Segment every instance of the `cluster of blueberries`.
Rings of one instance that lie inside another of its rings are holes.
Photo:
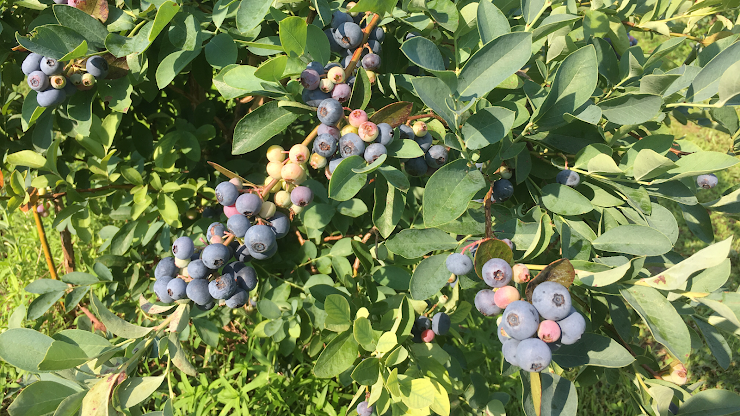
[[[445,312],[438,312],[430,319],[426,316],[421,316],[416,319],[412,327],[411,333],[412,333],[414,342],[419,343],[423,342],[428,343],[434,340],[435,336],[444,336],[449,332],[451,325],[451,319]]]
[[[92,56],[85,61],[85,73],[74,72],[64,75],[65,63],[49,57],[45,57],[36,53],[30,53],[24,60],[22,64],[22,70],[27,77],[27,82],[30,88],[37,91],[37,104],[42,107],[52,107],[63,103],[67,98],[75,94],[77,90],[89,90],[95,85],[97,79],[104,79],[107,75],[109,66],[106,60],[98,55]]]
[[[306,145],[296,143],[289,151],[285,151],[283,147],[278,145],[273,145],[268,148],[266,154],[268,162],[266,169],[268,175],[265,181],[265,186],[269,186],[273,180],[277,181],[273,187],[269,189],[269,193],[274,194],[273,198],[274,202],[266,201],[262,202],[262,210],[266,209],[270,212],[274,212],[273,208],[277,207],[289,209],[296,214],[313,201],[313,193],[310,188],[300,185],[308,179],[306,164],[309,160],[310,151]],[[236,206],[240,204],[237,199]],[[312,158],[311,163],[314,163]]]

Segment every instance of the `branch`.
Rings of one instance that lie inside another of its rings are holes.
[[[43,224],[42,224],[40,216],[37,209],[37,204],[34,204],[32,207],[33,214],[37,228],[39,239],[41,242],[44,254],[50,274],[52,279],[58,279],[58,276],[54,262],[50,249]]]
[[[369,23],[363,30],[364,35],[362,43],[360,44],[354,52],[351,60],[345,70],[345,79],[349,79],[351,76],[357,64],[360,59],[363,49],[368,39],[370,34],[381,20],[381,16],[377,14],[374,14],[373,17]]]
[[[93,327],[97,330],[99,330],[103,332],[107,332],[107,330],[104,324],[95,317],[87,308],[80,305],[78,305],[79,309],[90,319],[93,324]]]

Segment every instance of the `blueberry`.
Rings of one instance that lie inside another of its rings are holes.
[[[385,36],[385,32],[383,28],[381,27],[376,27],[375,29],[370,32],[369,39],[371,40],[375,40],[379,42],[383,42]]]
[[[197,259],[190,262],[187,267],[188,275],[193,279],[205,279],[212,271],[211,269],[207,268],[201,259]]]
[[[170,281],[167,285],[167,295],[174,300],[178,300],[186,298],[186,290],[187,284],[184,280],[179,278],[175,278]]]
[[[540,372],[548,367],[552,358],[552,354],[550,349],[545,342],[537,338],[530,338],[521,341],[517,348],[516,359],[522,370],[529,372]]]
[[[393,133],[393,128],[387,123],[377,123],[378,132],[378,136],[375,141],[388,147],[388,145],[392,142],[394,138]]]
[[[231,256],[231,252],[228,247],[222,244],[210,244],[204,248],[201,254],[201,259],[207,268],[215,270],[221,268],[228,261]]]
[[[506,342],[507,340],[512,339],[512,338],[508,336],[508,335],[503,327],[503,321],[498,325],[497,329],[497,333],[499,340],[502,344]]]
[[[235,214],[230,217],[227,222],[227,226],[230,232],[234,234],[237,238],[243,238],[248,229],[251,227],[251,223],[247,217],[241,214]]]
[[[291,192],[291,202],[295,205],[302,207],[308,206],[313,199],[313,193],[311,189],[305,186],[296,186]]]
[[[494,316],[500,314],[502,310],[495,304],[494,299],[495,294],[492,290],[488,289],[478,291],[474,299],[474,303],[476,308],[482,315],[487,316]]]
[[[201,310],[206,311],[213,309],[216,306],[215,301],[211,301],[204,305],[200,305],[196,304],[197,308]]]
[[[511,267],[505,260],[498,258],[489,259],[483,266],[482,271],[482,276],[485,283],[491,287],[498,288],[505,286],[510,282],[513,276],[513,272]]]
[[[49,79],[47,75],[40,71],[34,71],[28,75],[27,82],[30,88],[36,91],[41,91],[45,90],[49,88]]]
[[[369,406],[367,401],[364,401],[359,403],[356,410],[358,415],[359,416],[370,416],[373,412],[374,408],[373,406]]]
[[[697,185],[701,188],[706,189],[710,189],[715,187],[718,183],[718,179],[716,175],[709,173],[711,174],[705,174],[697,176]]]
[[[348,133],[341,137],[339,141],[339,149],[340,153],[343,158],[356,155],[363,155],[365,150],[365,144],[357,133]]]
[[[326,99],[331,98],[331,95],[322,91],[318,89],[312,90],[304,89],[302,93],[302,98],[305,104],[314,107],[318,107],[322,101]]]
[[[411,126],[403,124],[398,127],[398,128],[400,132],[400,138],[405,139],[416,139],[416,136]]]
[[[233,295],[226,300],[226,306],[232,309],[239,308],[243,307],[249,300],[247,292],[244,289],[238,288]]]
[[[432,322],[428,317],[424,316],[419,316],[415,321],[413,325],[417,330],[419,332],[432,328]]]
[[[255,269],[250,266],[243,266],[239,271],[234,274],[236,281],[238,287],[248,292],[254,290],[257,285],[257,275]]]
[[[335,85],[333,91],[332,89],[331,97],[341,103],[347,102],[351,95],[351,88],[348,84],[344,83],[340,83]]]
[[[346,84],[351,88],[352,88],[356,80],[356,78],[355,76],[351,76],[348,80],[347,78]]]
[[[239,245],[235,251],[235,252],[234,256],[237,261],[243,262],[247,262],[251,260],[252,258],[250,253],[248,249],[245,245]]]
[[[405,172],[411,176],[421,176],[425,175],[428,169],[428,166],[426,162],[424,157],[419,157],[410,159],[405,162]]]
[[[446,163],[448,154],[446,148],[441,145],[434,145],[429,149],[425,155],[425,160],[428,166],[432,168],[440,168]]]
[[[473,268],[473,263],[471,259],[466,255],[461,253],[451,253],[447,258],[445,263],[447,268],[449,272],[458,275],[463,275],[467,274],[471,272]]]
[[[374,40],[370,39],[369,41],[368,39],[367,46],[369,47],[373,54],[379,55],[380,54],[382,50],[381,43],[376,40]]]
[[[508,336],[515,339],[522,340],[532,337],[537,331],[539,324],[539,315],[537,310],[532,305],[525,301],[521,300],[510,303],[504,311],[502,319],[502,328]]]
[[[437,335],[446,335],[449,331],[451,324],[450,318],[447,314],[443,312],[438,312],[440,313],[435,314],[432,320],[432,328],[433,332]]]
[[[254,253],[266,253],[274,247],[276,247],[276,235],[269,226],[258,224],[251,227],[247,232],[245,236],[245,243],[249,249],[250,252],[254,257]]]
[[[216,236],[223,237],[225,232],[225,228],[222,223],[216,222],[215,222],[210,224],[207,230],[206,234],[207,240],[211,241],[211,239],[214,235]]]
[[[215,299],[227,299],[233,295],[237,288],[237,284],[233,274],[222,274],[221,276],[215,279],[209,283],[208,288],[210,295]]]
[[[40,63],[43,56],[39,54],[35,53],[30,53],[24,60],[21,66],[22,70],[25,75],[29,75],[36,71],[40,71]]]
[[[381,61],[380,56],[374,53],[369,53],[362,58],[362,67],[367,70],[375,71],[380,67]]]
[[[103,79],[107,76],[109,68],[108,62],[101,56],[97,55],[89,58],[86,62],[86,71],[91,74],[97,79]]]
[[[70,97],[74,95],[77,91],[77,89],[75,85],[71,82],[67,82],[63,89],[66,95],[66,97]]]
[[[634,37],[632,35],[628,35],[629,42],[630,46],[636,46],[638,44],[638,40]]]
[[[219,203],[224,206],[230,206],[234,205],[239,195],[239,192],[236,186],[232,183],[228,181],[220,182],[215,189],[216,198]]]
[[[276,212],[275,215],[267,220],[270,224],[270,228],[272,229],[275,234],[277,239],[283,238],[288,234],[290,227],[290,221],[289,217],[281,212]]]
[[[415,37],[419,36],[421,35],[417,32],[410,32],[408,33],[407,33],[404,39],[404,40],[408,40]]]
[[[187,236],[182,236],[177,239],[172,246],[172,251],[175,257],[179,259],[188,259],[194,254],[195,248],[193,241]]]
[[[512,196],[514,191],[514,187],[510,181],[506,179],[499,179],[494,182],[493,187],[492,202],[502,202],[506,200]]]
[[[320,102],[317,111],[317,115],[321,123],[329,125],[336,125],[343,116],[344,114],[342,106],[340,102],[332,98],[328,98]]]
[[[198,305],[204,306],[209,304],[213,299],[210,294],[208,288],[209,284],[208,280],[204,279],[194,279],[187,285],[186,292],[188,298]]]
[[[236,207],[237,211],[243,215],[248,216],[252,216],[257,215],[260,211],[262,207],[263,202],[259,195],[250,193],[246,193],[239,196],[236,201]]]
[[[518,366],[517,353],[518,348],[521,342],[521,341],[514,339],[508,339],[503,343],[502,350],[505,359],[510,365]]]
[[[158,262],[154,272],[156,280],[167,277],[171,278],[177,276],[179,269],[175,264],[175,257],[166,257]]]
[[[576,172],[572,171],[568,169],[566,169],[559,172],[556,177],[556,182],[560,183],[560,184],[568,186],[573,187],[577,186],[580,182],[580,175]]]
[[[300,81],[303,87],[309,90],[313,90],[317,89],[321,81],[320,74],[316,71],[312,69],[307,69],[301,72]]]
[[[333,137],[338,140],[341,137],[339,129],[336,126],[332,126],[328,125],[321,123],[323,124],[320,124],[317,130],[317,135],[320,136],[323,134],[327,134]]]
[[[344,50],[336,41],[334,37],[334,34],[335,30],[331,28],[328,28],[323,31],[328,39],[330,44],[330,48],[332,52],[339,53]],[[325,69],[327,69],[326,66]]]
[[[546,319],[557,321],[566,318],[570,313],[572,304],[570,294],[567,288],[556,282],[548,281],[540,284],[535,288],[532,294],[532,305],[536,308],[540,315]]]
[[[329,70],[334,67],[340,67],[342,66],[338,63],[334,62],[329,62],[324,68],[324,70],[328,73]]]
[[[167,286],[170,281],[174,280],[174,278],[166,276],[155,281],[153,288],[154,291],[159,300],[164,303],[171,303],[175,300],[171,298],[167,292]]]
[[[54,75],[59,74],[63,71],[63,66],[61,62],[55,59],[47,57],[43,57],[40,62],[40,69],[44,74],[49,75]]]
[[[514,246],[513,243],[510,239],[506,238],[505,238],[500,241],[504,242],[512,251],[514,250]]]
[[[313,61],[306,66],[306,69],[312,70],[316,71],[319,75],[323,75],[325,72],[324,66],[319,62]]]
[[[573,312],[564,319],[558,321],[561,331],[561,338],[560,342],[565,345],[571,345],[578,341],[585,331],[586,325],[584,317],[579,312]]]
[[[277,252],[278,247],[276,243],[275,246],[274,244],[268,251],[260,253],[253,251],[250,250],[250,255],[256,260],[265,260],[270,258],[274,256]]]
[[[340,10],[336,10],[332,15],[331,26],[332,29],[337,29],[341,24],[349,22],[353,22],[352,17],[347,13],[341,12]]]
[[[334,32],[334,40],[342,47],[346,49],[353,49],[359,46],[363,39],[363,32],[358,24],[351,22],[346,22],[339,25]]]
[[[387,149],[383,144],[377,143],[372,143],[365,148],[364,154],[364,158],[367,163],[372,163],[383,154],[387,154]]]
[[[314,141],[313,147],[313,151],[318,154],[326,158],[330,157],[335,154],[337,149],[338,139],[333,136],[329,134],[319,134]]]
[[[218,218],[219,216],[219,212],[215,209],[214,208],[209,206],[210,207],[205,207],[201,215],[205,218]]]
[[[37,97],[37,102],[39,106],[44,107],[53,107],[63,103],[66,98],[66,93],[62,90],[61,90],[51,88],[46,90],[38,92]]]
[[[52,88],[57,89],[62,89],[66,86],[67,82],[66,78],[62,75],[54,75],[50,77],[49,78],[49,83]]]

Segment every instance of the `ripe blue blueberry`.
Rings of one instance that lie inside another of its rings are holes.
[[[497,327],[497,333],[499,340],[502,344],[506,342],[507,340],[512,339],[514,339],[509,336],[508,335],[503,327],[503,320]]]
[[[331,25],[332,29],[337,29],[341,24],[349,22],[353,22],[352,17],[347,13],[341,12],[340,10],[336,10],[332,15]]]
[[[276,235],[269,226],[258,224],[251,227],[247,232],[245,236],[245,243],[248,247],[250,252],[254,257],[254,253],[266,253],[274,247],[276,247]]]
[[[215,299],[227,299],[233,295],[237,288],[237,284],[233,274],[222,274],[222,275],[210,282],[208,286],[209,292],[211,296]]]
[[[237,286],[244,290],[248,292],[254,290],[257,285],[257,275],[255,269],[250,266],[245,266],[235,273],[235,277]]]
[[[706,189],[710,189],[715,187],[718,183],[718,179],[716,175],[709,173],[711,174],[705,174],[697,176],[697,185],[701,188]]]
[[[505,286],[510,282],[513,276],[513,271],[510,265],[505,260],[498,258],[494,258],[487,261],[482,268],[482,276],[485,283],[491,287],[498,288]]]
[[[367,401],[364,401],[359,403],[356,410],[358,415],[359,416],[371,416],[372,412],[373,412],[374,408],[373,406],[369,406]]]
[[[286,215],[278,211],[275,215],[267,220],[270,224],[270,228],[272,229],[275,234],[277,239],[283,238],[288,234],[290,227],[290,218]]]
[[[48,76],[41,71],[37,70],[29,74],[28,77],[27,82],[30,88],[36,91],[41,91],[45,90],[49,88],[49,80]]]
[[[502,350],[505,359],[510,365],[518,366],[517,354],[517,350],[519,346],[521,341],[514,339],[508,339],[503,343]]]
[[[223,237],[225,232],[225,228],[222,223],[216,222],[215,222],[210,224],[207,230],[206,235],[208,241],[212,240],[211,239],[214,235],[216,236]]]
[[[365,144],[357,133],[348,133],[340,138],[339,143],[339,150],[342,157],[345,158],[351,156],[359,155],[363,155],[365,150]]]
[[[40,70],[45,74],[49,76],[54,75],[60,74],[63,70],[63,66],[61,62],[55,59],[47,57],[43,57],[40,62]]]
[[[471,272],[473,268],[473,263],[471,259],[466,255],[461,253],[451,253],[447,258],[445,263],[447,268],[449,272],[458,275],[463,275],[467,274]]]
[[[244,289],[238,288],[231,297],[227,298],[225,302],[226,306],[232,309],[239,308],[243,307],[249,300],[247,292]]]
[[[186,291],[187,283],[183,279],[177,278],[173,278],[167,285],[167,295],[174,300],[178,300],[186,298]]]
[[[40,63],[43,56],[39,54],[35,53],[30,53],[24,60],[21,66],[22,70],[25,75],[29,75],[35,71],[40,71]]]
[[[227,222],[227,226],[230,232],[234,234],[237,238],[243,238],[248,229],[251,227],[251,223],[247,217],[241,214],[235,214],[230,217]]]
[[[338,143],[338,139],[333,136],[329,134],[319,134],[314,141],[313,147],[313,151],[321,156],[326,158],[330,157],[336,153]]]
[[[421,176],[425,175],[428,169],[428,166],[426,162],[424,157],[419,157],[407,160],[404,165],[406,173],[412,176]]]
[[[374,53],[369,53],[362,58],[362,67],[367,70],[374,71],[378,69],[381,65],[381,61],[380,56]]]
[[[340,157],[336,157],[331,160],[330,159],[328,166],[330,174],[331,173],[333,173],[336,168],[341,162],[344,158]]]
[[[237,247],[237,248],[234,255],[235,259],[240,262],[249,262],[252,258],[250,253],[246,245],[241,245]]]
[[[628,39],[629,39],[630,46],[636,46],[638,44],[638,40],[634,37],[632,35],[628,35]]]
[[[244,193],[237,198],[236,203],[236,207],[237,211],[243,215],[248,216],[252,216],[257,215],[260,211],[262,207],[263,202],[259,195],[250,193]]]
[[[494,182],[493,187],[492,202],[502,202],[506,200],[512,196],[514,192],[514,188],[512,183],[506,179],[499,179]]]
[[[216,306],[215,301],[212,301],[204,305],[200,305],[196,304],[196,305],[200,310],[207,311],[212,309]]]
[[[44,107],[53,107],[63,103],[66,98],[66,94],[63,89],[57,89],[52,88],[42,91],[38,92],[37,97],[37,102],[39,106]]]
[[[334,32],[334,40],[342,47],[346,49],[354,49],[361,44],[363,37],[363,32],[358,24],[351,22],[346,22],[339,25]]]
[[[188,259],[194,254],[195,248],[193,241],[187,236],[182,236],[175,240],[174,244],[172,246],[172,251],[175,257],[183,260]]]
[[[71,82],[67,82],[63,89],[66,95],[66,97],[70,97],[76,94],[77,90],[76,86]]]
[[[443,166],[447,161],[448,153],[445,147],[441,145],[435,145],[431,146],[425,155],[425,160],[428,166],[432,168],[439,168]]]
[[[438,312],[440,313],[435,314],[432,320],[432,328],[433,332],[437,335],[446,335],[449,331],[451,324],[450,318],[447,314],[443,312]]]
[[[268,251],[262,253],[250,251],[250,255],[256,260],[265,260],[270,258],[274,256],[277,252],[278,247],[277,245],[273,245]]]
[[[177,276],[179,269],[175,264],[175,257],[166,257],[158,262],[154,272],[156,280],[167,277],[173,277]]]
[[[324,33],[328,39],[330,46],[331,51],[335,53],[341,53],[342,50],[344,50],[336,41],[334,37],[334,35],[335,29],[329,28],[328,28],[324,30]],[[328,70],[327,66],[324,70]]]
[[[166,303],[171,303],[175,301],[169,295],[167,291],[167,286],[171,280],[175,279],[171,277],[162,277],[164,278],[157,279],[153,285],[153,289],[156,295],[161,302]]]
[[[432,327],[432,322],[428,317],[424,316],[420,316],[414,321],[414,326],[419,332],[420,333],[425,330],[433,328]]]
[[[305,186],[297,186],[292,190],[290,195],[291,201],[295,205],[302,207],[306,206],[312,202],[313,198],[313,193],[311,189]]]
[[[203,279],[207,278],[207,276],[211,274],[212,270],[206,267],[201,259],[197,259],[190,262],[187,267],[188,275],[193,279]]]
[[[369,39],[367,43],[367,45],[373,53],[379,55],[382,51],[381,43],[377,40]]]
[[[551,281],[547,281],[540,284],[535,288],[532,294],[532,304],[543,318],[556,321],[562,320],[570,314],[572,305],[570,293],[566,287],[559,283]]]
[[[351,76],[346,82],[349,87],[352,88],[356,80],[356,78],[355,76]]]
[[[231,252],[229,248],[222,244],[210,244],[204,248],[201,254],[201,259],[207,268],[215,270],[221,268],[231,256]]]
[[[556,182],[560,183],[560,184],[572,187],[578,186],[580,182],[580,175],[576,172],[572,171],[568,169],[566,169],[559,172],[556,177]]]
[[[312,69],[307,69],[301,72],[300,81],[303,87],[309,90],[313,90],[317,89],[321,80],[320,75],[318,72]]]
[[[326,93],[317,88],[314,90],[304,89],[302,93],[302,98],[305,104],[313,107],[317,107],[326,99],[331,98],[331,94]]]
[[[209,207],[205,207],[201,215],[205,218],[218,218],[220,214],[221,213],[212,207],[208,206]]]
[[[416,139],[416,136],[411,126],[403,124],[398,127],[400,134],[399,138],[406,139]]]
[[[336,125],[338,121],[342,118],[344,114],[342,106],[340,102],[332,98],[328,98],[320,102],[317,111],[317,115],[319,119],[323,124],[332,125]]]
[[[476,295],[474,299],[474,303],[476,308],[482,315],[487,316],[494,316],[500,314],[502,310],[495,304],[494,299],[495,294],[492,290],[488,289],[481,289]]]
[[[226,206],[230,206],[234,205],[236,201],[239,196],[239,192],[235,185],[227,180],[223,182],[219,183],[215,189],[215,193],[217,200],[221,205]]]
[[[376,27],[375,29],[370,32],[369,39],[371,40],[375,40],[381,42],[383,42],[385,36],[385,32],[383,28],[381,27]]]
[[[404,39],[404,40],[408,40],[415,37],[419,36],[421,35],[417,32],[410,32],[408,33],[407,33]]]
[[[367,163],[372,163],[383,154],[387,154],[387,149],[383,144],[379,143],[372,143],[365,148],[364,154],[364,158]]]
[[[552,354],[550,349],[545,342],[537,338],[530,338],[521,341],[517,347],[516,358],[517,363],[524,371],[531,372],[540,372],[548,367],[552,358]]]
[[[208,288],[209,284],[208,280],[204,279],[194,279],[187,285],[186,292],[188,298],[198,305],[204,306],[209,304],[213,299],[210,294]]]
[[[108,62],[101,56],[96,55],[89,58],[86,62],[86,71],[92,75],[97,79],[103,79],[107,76],[109,68]]]
[[[502,319],[502,328],[508,336],[515,339],[522,340],[532,337],[537,331],[539,324],[539,313],[532,305],[527,302],[522,300],[518,300],[510,303],[504,311]]]
[[[586,323],[583,315],[577,312],[573,312],[569,316],[557,322],[561,329],[561,338],[560,342],[565,345],[571,345],[578,341],[586,330]]]
[[[319,62],[315,61],[311,61],[306,67],[306,69],[308,69],[316,71],[319,75],[323,75],[326,72],[323,65]]]
[[[333,137],[338,140],[341,136],[340,131],[336,126],[331,126],[321,123],[323,124],[320,124],[317,130],[317,135],[319,136],[323,134],[327,134]]]
[[[379,134],[377,138],[376,137],[376,142],[388,146],[394,139],[394,135],[392,126],[387,123],[381,123],[377,124]]]
[[[347,102],[351,95],[351,88],[348,84],[344,83],[340,83],[335,85],[331,93],[331,97],[341,103]]]

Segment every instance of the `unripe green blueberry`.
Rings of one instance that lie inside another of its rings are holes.
[[[260,217],[265,219],[270,218],[275,214],[276,210],[276,205],[272,202],[268,201],[264,201],[262,205],[262,207],[258,215]]]
[[[86,73],[86,74],[82,75],[82,81],[81,85],[78,86],[78,89],[84,90],[88,90],[92,88],[95,84],[96,83],[96,79],[92,74]]]
[[[190,261],[190,258],[183,259],[175,258],[175,266],[179,267],[177,268],[182,268],[187,267]]]
[[[412,128],[413,131],[417,138],[418,137],[422,137],[426,135],[428,130],[428,128],[425,122],[421,121],[416,121],[418,122],[415,122]]]
[[[513,275],[512,280],[516,283],[520,284],[529,282],[531,278],[530,272],[527,266],[523,264],[516,264],[512,267]]]
[[[292,204],[290,197],[290,192],[283,190],[276,192],[274,197],[275,205],[282,208],[291,208]]]
[[[190,208],[187,212],[186,210],[186,218],[190,219],[188,220],[193,220],[197,218],[198,212],[198,210],[194,208]]]
[[[281,189],[281,185],[279,180],[269,191],[269,193],[274,193],[280,190]],[[273,178],[267,177],[266,179],[265,177],[264,185],[265,187],[269,185],[272,182]]]
[[[293,184],[300,185],[305,182],[308,178],[306,170],[305,165],[300,165],[301,169],[301,175],[297,178],[293,180]]]
[[[376,124],[369,121],[366,121],[359,126],[358,130],[358,134],[363,141],[369,143],[375,141],[379,133],[378,129]]]
[[[513,172],[506,166],[502,166],[500,169],[499,173],[502,178],[505,179],[509,179],[513,176]]]
[[[436,43],[442,40],[442,35],[441,31],[435,28],[435,29],[432,30],[429,35],[429,39]]]
[[[277,145],[271,145],[267,150],[267,157],[270,162],[283,162],[287,156],[284,152],[284,147]]]
[[[66,86],[67,82],[66,78],[64,76],[60,75],[54,75],[50,77],[49,76],[50,85],[55,89],[62,89]]]
[[[346,124],[342,129],[340,133],[341,136],[343,136],[350,133],[358,134],[359,130],[358,127],[353,126],[349,124]]]
[[[346,9],[350,15],[350,16],[355,17],[359,15],[359,12],[349,12],[352,8],[356,6],[356,2],[350,2],[346,4]]]
[[[69,78],[70,81],[73,85],[78,86],[82,84],[82,75],[78,73],[73,73]]]
[[[282,179],[282,175],[281,172],[284,166],[281,162],[269,162],[266,167],[267,173],[271,178],[278,179]]]
[[[282,190],[284,190],[288,192],[291,192],[296,186],[294,183],[285,181],[281,181],[281,186]]]
[[[292,205],[290,209],[295,214],[299,214],[305,208],[300,206],[294,205]]]
[[[281,172],[281,176],[284,180],[289,181],[293,181],[299,178],[303,173],[303,169],[301,169],[300,165],[295,163],[286,163],[282,168]]]
[[[342,83],[345,81],[345,76],[344,69],[340,67],[333,67],[328,71],[327,75],[327,79],[331,81],[333,84],[337,84]]]
[[[366,75],[368,76],[368,80],[369,80],[371,84],[375,84],[377,79],[377,74],[373,71],[368,70],[367,72],[366,70]]]
[[[292,145],[289,155],[290,160],[294,163],[299,164],[306,163],[310,155],[310,151],[308,147],[302,144],[297,144],[293,146]]]
[[[320,82],[319,87],[320,90],[325,93],[330,93],[333,89],[335,85],[335,83],[331,81],[331,80],[327,78],[323,78]]]
[[[309,161],[310,166],[315,169],[320,169],[324,168],[327,164],[327,159],[324,157],[316,153],[313,153],[310,158]]]

